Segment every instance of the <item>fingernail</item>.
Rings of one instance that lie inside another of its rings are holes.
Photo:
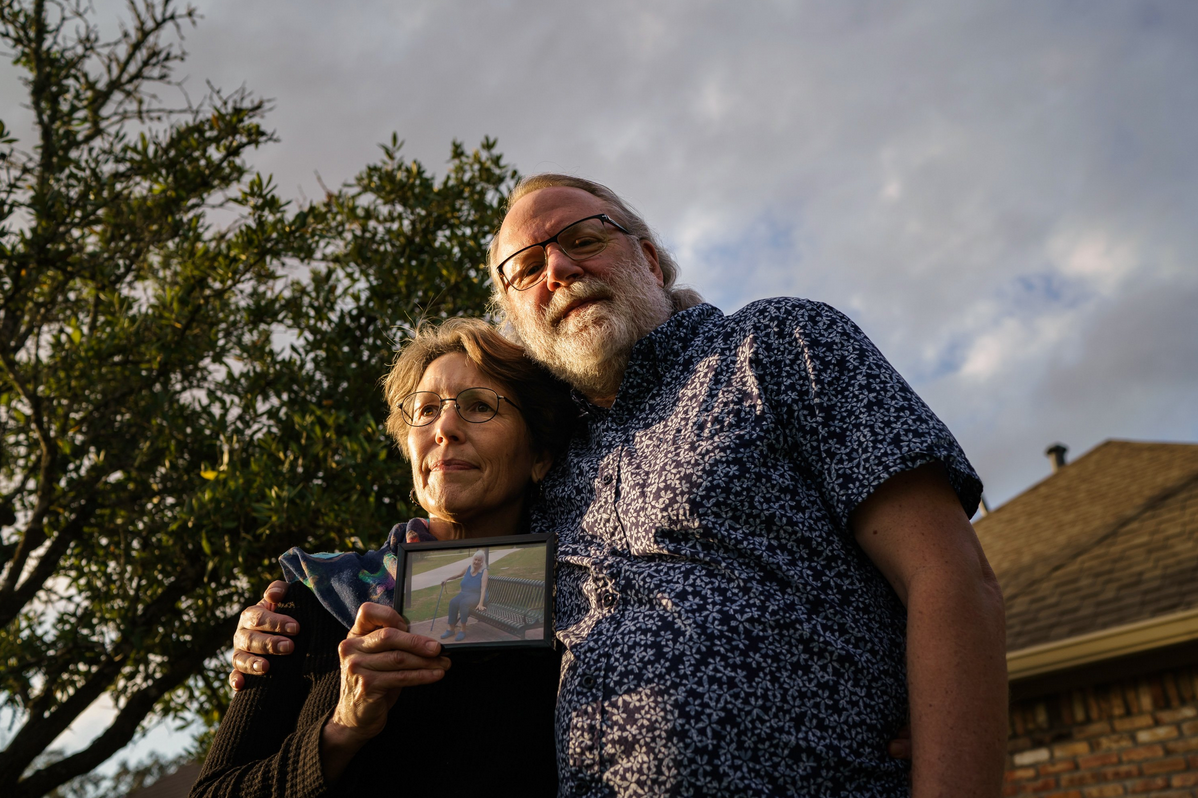
[[[252,669],[257,673],[261,673],[263,670],[263,663],[260,661],[256,661],[252,663]]]
[[[434,641],[430,641],[425,644],[426,651],[433,655],[437,654],[442,645]]]
[[[278,648],[280,652],[285,654],[291,652],[293,648],[293,643],[289,640],[285,640],[278,643]]]
[[[297,623],[289,623],[285,625],[285,630],[287,634],[297,634],[299,630]]]

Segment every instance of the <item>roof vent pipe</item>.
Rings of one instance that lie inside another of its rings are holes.
[[[1045,454],[1050,460],[1053,474],[1057,473],[1060,469],[1066,465],[1066,454],[1069,448],[1059,442],[1052,445],[1046,449]]]

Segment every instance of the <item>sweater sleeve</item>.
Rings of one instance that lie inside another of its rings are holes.
[[[292,616],[300,623],[301,633],[295,638],[296,648],[292,655],[271,657],[270,671],[263,677],[248,677],[247,684],[235,697],[221,723],[199,778],[189,794],[194,797],[223,798],[234,796],[313,798],[330,794],[320,763],[320,733],[337,700],[337,669],[330,670],[329,654],[336,663],[336,641],[344,637],[344,629],[319,606],[312,594],[301,585],[292,584],[289,589],[288,603],[280,606],[279,611]]]

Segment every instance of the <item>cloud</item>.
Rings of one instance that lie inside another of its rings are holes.
[[[764,295],[797,294],[826,300],[850,313],[954,428],[1000,501],[1043,476],[1042,447],[1059,437],[1078,451],[1113,434],[1195,439],[1195,371],[1169,365],[1192,363],[1194,278],[1198,121],[1198,5],[1134,0],[1125,3],[875,2],[729,4],[712,0],[575,4],[528,0],[484,3],[366,1],[335,6],[317,0],[201,0],[202,24],[188,34],[190,87],[246,85],[276,102],[271,119],[283,142],[256,157],[288,193],[319,194],[314,172],[340,183],[377,155],[376,143],[398,130],[408,153],[435,169],[445,160],[452,137],[473,144],[488,134],[523,172],[558,170],[606,181],[638,206],[679,256],[685,280],[728,311]]]

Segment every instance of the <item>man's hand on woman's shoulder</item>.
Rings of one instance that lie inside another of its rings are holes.
[[[274,608],[286,598],[288,583],[277,579],[269,585],[264,592],[262,600],[242,612],[234,637],[233,670],[228,681],[236,692],[246,685],[244,674],[260,675],[266,673],[270,663],[262,655],[286,655],[294,651],[294,644],[288,637],[299,633],[298,623],[291,617],[276,613]]]

